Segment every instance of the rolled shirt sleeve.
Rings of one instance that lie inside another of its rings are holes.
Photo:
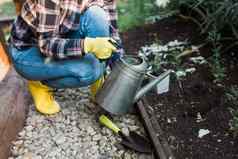
[[[41,34],[39,37],[38,44],[41,51],[44,55],[48,56],[53,57],[56,59],[65,59],[69,57],[78,57],[82,56],[82,51],[83,53],[81,46],[83,45],[80,43],[84,42],[80,39],[70,39],[62,38],[58,37],[52,33],[41,33]]]

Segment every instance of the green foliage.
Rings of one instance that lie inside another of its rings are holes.
[[[218,32],[229,31],[231,31],[232,36],[234,36],[237,40],[238,38],[237,28],[238,26],[238,2],[237,2],[230,0],[218,0],[214,1],[210,0],[206,2],[200,2],[199,6],[197,3],[197,7],[195,6],[197,9],[201,8],[200,11],[206,8],[205,13],[207,13],[203,15],[203,22],[200,27],[202,28],[202,32],[204,33],[211,29],[215,29],[216,28]]]
[[[189,19],[196,23],[200,28],[201,32],[201,34],[206,34],[207,36],[209,32],[215,31],[220,34],[221,38],[219,39],[223,42],[227,42],[229,45],[221,47],[224,52],[238,45],[238,1],[236,0],[170,0],[170,4],[165,9],[175,11],[180,10],[180,13],[184,14]]]
[[[230,123],[231,129],[234,133],[235,137],[236,136],[238,135],[238,86],[232,86],[226,93],[226,97],[227,103],[231,106],[230,111],[232,115],[232,119]]]
[[[226,93],[226,98],[229,103],[234,107],[238,109],[238,86],[232,86]]]
[[[139,55],[144,56],[145,56],[150,67],[150,71],[153,75],[157,75],[164,71],[169,69],[174,70],[174,71],[179,78],[182,77],[186,76],[186,73],[190,73],[194,71],[195,68],[188,68],[187,69],[185,65],[183,65],[183,61],[181,57],[191,51],[193,46],[190,45],[186,42],[180,42],[176,40],[175,41],[171,41],[165,45],[162,45],[159,41],[149,46],[145,46],[140,49]]]
[[[238,110],[231,109],[231,112],[233,117],[230,124],[231,128],[230,128],[234,135],[235,136],[237,136],[238,134]]]
[[[211,31],[215,30],[220,33],[222,38],[221,40],[224,38],[230,37],[234,38],[231,40],[238,40],[238,1],[236,0],[178,0],[180,1],[175,0],[171,0],[170,9],[175,9],[179,8],[189,16],[192,16],[192,19],[200,26],[201,32],[202,33],[207,33]]]
[[[156,15],[157,11],[155,5],[153,4],[153,0],[152,1],[142,0],[120,0],[122,1],[118,1],[118,5],[119,21],[118,20],[119,27],[121,31],[125,31],[131,28],[139,25],[144,24],[147,18]]]
[[[237,45],[238,45],[238,0],[178,0],[171,0],[168,8],[171,10],[175,10],[180,9],[181,13],[187,16],[196,23],[200,28],[202,34],[207,34],[207,42],[213,46],[212,53],[213,51],[213,55],[211,59],[211,66],[213,74],[216,80],[214,81],[219,82],[223,80],[225,76],[225,70],[221,60],[221,52],[225,52]],[[226,44],[228,45],[224,45],[224,41]]]
[[[6,31],[8,32],[4,32],[4,35],[6,40],[9,39],[10,35],[10,31]]]
[[[212,48],[213,54],[211,61],[212,61],[211,64],[211,70],[213,74],[213,75],[215,78],[214,82],[217,83],[222,82],[226,76],[226,75],[225,71],[226,72],[225,68],[222,63],[220,57],[220,52],[219,54],[220,48],[214,48],[213,50]]]
[[[13,3],[14,2],[6,2],[1,5],[0,6],[0,16],[14,16],[16,14],[15,11],[15,7]]]
[[[166,17],[179,13],[180,6],[181,4],[180,0],[170,0],[165,7],[159,7],[158,5],[157,11],[158,9],[158,14],[162,17]]]
[[[181,63],[181,59],[176,57],[184,50],[184,45],[176,45],[174,46],[165,46],[167,50],[162,52],[155,55],[154,60],[151,61],[150,65],[152,66],[152,70],[155,72],[161,72],[164,68],[171,69],[179,70],[180,68]]]
[[[215,30],[208,32],[208,38],[206,39],[212,43],[213,47],[212,49],[213,55],[211,58],[211,70],[215,78],[215,81],[213,82],[219,82],[223,81],[223,80],[226,76],[225,72],[225,68],[222,64],[221,58],[220,56],[221,46],[220,42],[221,36],[222,35]]]

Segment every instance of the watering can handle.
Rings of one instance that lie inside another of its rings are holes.
[[[118,49],[121,49],[123,47],[121,45],[116,42],[117,41],[113,39],[109,39],[108,42],[109,42],[115,47]]]
[[[169,75],[172,71],[173,70],[169,70],[165,72],[160,75],[154,79],[154,80],[143,87],[138,91],[134,99],[134,103],[138,101],[144,94],[150,90],[155,86],[164,79],[168,76],[169,76]]]

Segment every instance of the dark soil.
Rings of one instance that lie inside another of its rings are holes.
[[[238,158],[238,153],[237,140],[231,135],[229,123],[231,116],[228,107],[224,101],[224,92],[222,88],[216,86],[207,79],[206,74],[207,71],[203,68],[195,73],[195,74],[180,82],[171,82],[170,92],[159,96],[154,93],[149,94],[148,97],[150,104],[153,105],[154,112],[152,113],[156,114],[157,119],[166,135],[166,136],[177,159],[233,159]],[[200,129],[208,129],[210,133],[202,138],[198,138],[198,133]],[[201,113],[202,120],[198,122],[197,117],[198,113]]]
[[[232,117],[229,108],[230,104],[225,101],[225,92],[231,85],[238,84],[238,77],[236,57],[231,56],[226,54],[224,60],[225,60],[227,77],[224,81],[222,86],[213,83],[214,78],[209,70],[211,69],[206,65],[197,67],[197,71],[184,79],[179,81],[171,80],[170,90],[168,93],[161,95],[157,95],[154,93],[150,93],[147,97],[152,108],[152,112],[156,117],[161,127],[165,133],[170,146],[173,150],[174,154],[177,159],[238,159],[238,147],[237,138],[232,135],[229,124]],[[197,27],[192,23],[179,19],[175,17],[171,17],[156,23],[139,27],[122,34],[125,48],[127,53],[136,53],[141,46],[152,43],[155,39],[159,39],[164,43],[175,39],[182,40],[187,40],[195,44],[201,43],[204,38],[200,36]],[[211,55],[209,45],[200,50],[202,55],[206,57]],[[200,129],[208,129],[211,133],[201,138],[197,137]],[[200,114],[202,118],[201,120],[197,121],[198,114]],[[151,114],[151,109],[147,111]]]
[[[149,24],[145,25],[142,27],[137,27],[121,34],[122,39],[124,48],[125,48],[127,54],[132,54],[137,53],[137,52],[140,48],[142,46],[153,43],[155,40],[159,40],[163,43],[165,44],[168,42],[176,39],[180,41],[181,40],[187,40],[194,43],[200,43],[200,42],[203,37],[199,35],[199,30],[196,26],[195,24],[190,21],[184,20],[180,18],[174,17],[170,17],[166,19],[164,19],[154,24]]]

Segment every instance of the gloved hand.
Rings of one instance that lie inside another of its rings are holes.
[[[111,38],[104,37],[90,38],[86,37],[88,38],[85,38],[84,43],[84,51],[85,53],[89,53],[90,52],[95,54],[97,58],[102,59],[106,59],[110,58],[113,51],[116,51],[116,47],[115,47],[109,42],[110,38],[112,40]]]

